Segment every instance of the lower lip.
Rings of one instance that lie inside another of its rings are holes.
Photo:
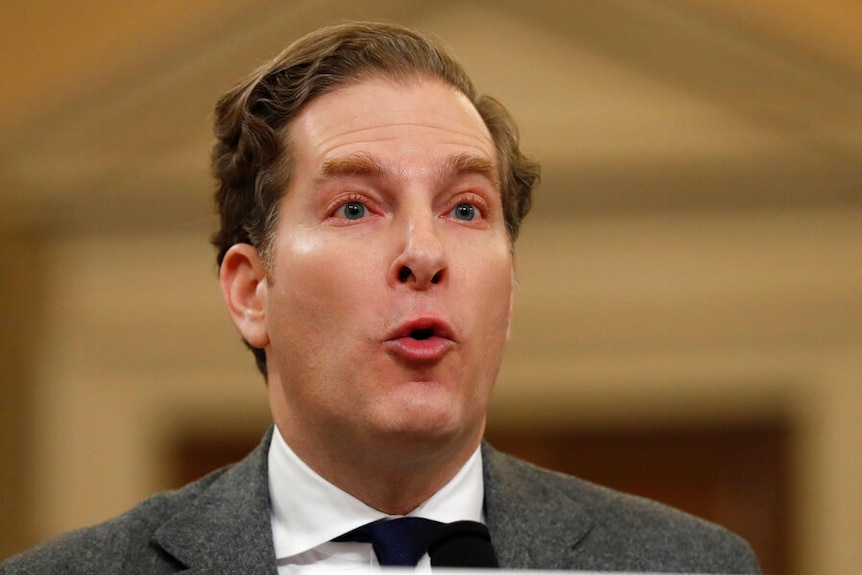
[[[453,341],[442,337],[435,336],[421,340],[414,339],[409,337],[397,338],[386,342],[386,348],[391,352],[409,361],[422,362],[432,362],[440,360],[451,348],[454,344]]]

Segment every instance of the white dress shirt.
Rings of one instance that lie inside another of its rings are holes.
[[[279,575],[295,574],[300,570],[319,568],[329,571],[377,567],[378,562],[370,544],[354,542],[331,542],[332,539],[370,522],[391,516],[374,509],[329,482],[306,465],[289,447],[276,427],[268,453],[268,470],[271,501],[271,521],[277,566]],[[481,452],[479,447],[452,480],[409,515],[444,522],[467,520],[483,522],[482,510],[484,491]],[[421,573],[430,573],[430,561],[426,553],[415,569]]]

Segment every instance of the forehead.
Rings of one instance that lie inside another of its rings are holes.
[[[495,159],[495,146],[484,121],[468,98],[454,87],[434,79],[416,79],[404,82],[379,77],[336,89],[317,98],[308,104],[288,127],[291,147],[299,164],[310,162],[317,166],[338,157],[369,153],[407,167],[456,155],[468,155],[486,159],[493,163]]]

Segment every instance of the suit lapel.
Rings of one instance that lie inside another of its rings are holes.
[[[543,479],[547,472],[500,453],[484,443],[482,447],[485,489],[485,517],[501,567],[519,569],[569,569],[574,562],[575,546],[592,529],[593,521],[579,504]]]
[[[275,574],[276,570],[270,518],[270,506],[267,467],[267,455],[272,433],[271,427],[260,445],[245,459],[229,469],[216,479],[184,510],[170,519],[155,532],[154,542],[188,568],[187,573],[252,574]]]
[[[273,429],[269,429],[260,445],[245,459],[227,470],[200,493],[189,506],[166,522],[155,533],[153,542],[188,569],[188,574],[253,574],[276,573],[275,557],[272,537],[267,466],[267,455]],[[482,447],[485,490],[485,517],[501,567],[523,569],[567,569],[573,564],[574,548],[593,526],[592,520],[579,504],[544,480],[546,472],[498,452],[485,443]]]

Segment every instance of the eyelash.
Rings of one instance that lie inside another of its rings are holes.
[[[482,197],[472,192],[458,194],[451,203],[452,208],[446,213],[451,213],[456,207],[462,204],[466,204],[475,206],[478,218],[482,219],[486,219],[488,214],[488,206]]]
[[[350,203],[357,203],[362,205],[369,212],[373,211],[370,206],[371,203],[367,197],[361,194],[355,193],[351,193],[337,198],[329,204],[326,211],[329,217],[335,217],[338,211],[340,210]]]
[[[449,204],[450,207],[444,212],[448,215],[458,206],[464,204],[473,205],[476,209],[477,219],[487,219],[489,207],[486,201],[479,195],[472,192],[465,192],[455,196]],[[341,196],[332,201],[327,208],[326,213],[331,217],[336,217],[337,213],[350,203],[357,203],[362,205],[367,212],[373,213],[372,204],[368,197],[359,193],[350,193]]]

